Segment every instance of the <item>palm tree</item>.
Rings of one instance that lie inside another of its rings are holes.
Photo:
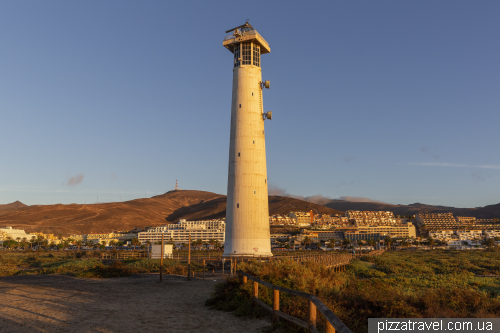
[[[307,236],[305,237],[304,238],[302,242],[302,244],[306,246],[307,248],[307,245],[311,244],[311,239]]]
[[[131,241],[131,243],[134,247],[134,251],[135,250],[135,246],[139,246],[141,244],[137,238],[133,238]]]
[[[391,248],[391,244],[395,243],[394,242],[388,235],[384,240],[384,244],[386,247],[386,249],[390,249]]]
[[[343,244],[346,250],[347,248],[351,243],[351,240],[347,239],[345,239],[342,241],[342,246]]]
[[[115,247],[117,242],[115,241],[117,240],[112,240],[109,242],[110,243],[108,244],[114,248]]]
[[[405,246],[407,249],[409,245],[409,242],[406,240],[408,239],[403,239],[400,244],[402,245],[400,246]]]
[[[34,236],[32,236],[30,240],[31,248],[33,248],[33,245],[35,241],[36,237]]]
[[[80,240],[78,240],[74,243],[77,245],[78,249],[79,250],[80,250],[82,245],[82,241]]]
[[[37,236],[38,247],[40,247],[43,240],[44,240],[44,236],[40,235]]]
[[[21,237],[16,237],[17,243],[17,248],[19,251]]]

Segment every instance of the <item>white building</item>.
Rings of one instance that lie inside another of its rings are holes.
[[[36,236],[25,232],[25,230],[12,228],[11,226],[6,226],[8,227],[0,228],[0,241],[6,241],[8,236],[12,240],[17,241],[19,237],[20,242],[21,241],[25,240],[26,241],[30,241],[32,237],[36,237]]]
[[[483,233],[485,238],[494,238],[499,237],[500,239],[500,231],[496,230],[484,230]]]
[[[433,239],[440,240],[448,241],[452,239],[454,234],[454,231],[450,230],[443,230],[439,231],[429,231],[429,237]]]
[[[138,233],[138,240],[143,244],[149,241],[152,243],[161,242],[162,236],[164,234],[164,242],[173,242],[177,245],[188,244],[189,240],[189,235],[191,235],[191,240],[194,241],[201,239],[203,242],[207,242],[213,239],[217,241],[222,245],[225,239],[225,222],[221,220],[191,221],[186,221],[185,219],[181,219],[178,223],[149,229],[148,231]]]

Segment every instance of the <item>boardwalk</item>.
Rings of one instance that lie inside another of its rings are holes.
[[[0,332],[52,332],[95,332],[104,333],[127,332],[233,332],[260,332],[263,327],[270,325],[268,321],[242,319],[225,312],[210,310],[204,306],[204,302],[213,290],[214,278],[205,280],[194,279],[190,282],[181,277],[165,276],[162,284],[158,283],[158,275],[140,275],[126,278],[104,279],[80,279],[66,276],[50,275],[36,275],[32,276],[17,276],[0,278]]]

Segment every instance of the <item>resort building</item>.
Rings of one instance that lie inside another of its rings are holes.
[[[429,231],[438,230],[456,230],[462,225],[454,218],[452,213],[425,213],[421,214],[417,214],[416,218],[417,222],[420,226],[425,226],[425,229]]]
[[[443,230],[439,231],[429,231],[429,237],[433,239],[439,240],[448,241],[452,239],[454,234],[454,231],[448,230]]]
[[[177,245],[188,244],[190,234],[192,241],[201,240],[208,243],[211,239],[223,244],[225,240],[225,221],[221,220],[189,221],[182,219],[176,224],[173,224],[152,228],[144,232],[139,232],[138,237],[139,241],[144,244],[148,241],[152,243],[161,242],[162,234],[165,242],[172,242]]]
[[[416,238],[416,232],[415,227],[411,222],[402,223],[391,225],[371,225],[359,226],[357,227],[360,234],[379,234],[385,237],[387,236],[395,238]]]
[[[0,228],[0,241],[4,241],[9,239],[16,241],[30,241],[32,237],[36,237],[36,235],[27,233],[24,231],[25,230],[12,228],[11,226],[7,226],[7,227]]]
[[[395,218],[394,213],[389,211],[348,211],[344,214],[349,220],[351,222],[358,226],[373,225],[391,225],[395,224],[401,220]]]
[[[289,217],[293,219],[294,220],[294,224],[300,227],[301,226],[311,226],[314,218],[314,216],[311,217],[312,211],[310,212],[293,212],[289,213]]]

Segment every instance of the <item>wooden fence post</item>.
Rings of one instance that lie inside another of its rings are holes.
[[[243,275],[243,279],[242,277],[243,281],[242,279],[243,284],[246,284],[248,280],[247,281],[247,277]]]
[[[205,280],[205,258],[203,261],[203,280]]]
[[[253,297],[258,299],[258,282],[254,281],[253,282]]]
[[[280,298],[279,292],[280,294],[279,290],[277,290],[273,289],[273,322],[277,322],[279,321],[279,317],[276,315],[276,311],[279,311],[280,305],[279,297]]]
[[[316,328],[316,307],[312,301],[310,299],[309,302],[309,325],[315,328]],[[311,333],[314,331],[309,328],[309,333]]]
[[[335,333],[336,331],[335,329],[329,321],[327,319],[326,324],[326,329],[325,333]]]

